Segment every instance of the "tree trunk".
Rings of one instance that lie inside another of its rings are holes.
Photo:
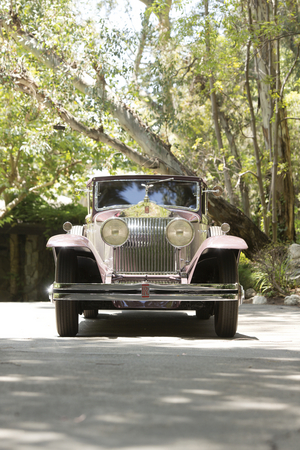
[[[276,191],[270,193],[276,203],[274,215],[276,212],[279,236],[283,240],[293,241],[295,237],[294,218],[294,193],[291,163],[291,154],[289,133],[285,110],[281,102],[283,97],[279,99],[281,104],[278,105],[278,126],[275,132],[275,124],[271,126],[271,120],[273,113],[273,102],[270,92],[270,88],[276,89],[276,95],[279,95],[280,85],[280,78],[276,86],[274,82],[276,58],[272,57],[272,52],[275,40],[271,42],[265,32],[259,28],[261,24],[269,23],[274,15],[271,4],[266,0],[250,0],[251,13],[254,20],[253,24],[254,31],[259,33],[259,38],[260,42],[255,55],[257,69],[258,83],[258,88],[262,117],[264,139],[266,148],[270,154],[271,159],[273,163],[273,188]],[[277,166],[285,167],[281,174],[277,175]],[[277,159],[277,150],[278,148],[278,161]],[[275,219],[273,215],[273,223]]]
[[[238,171],[242,173],[242,164],[240,159],[240,155],[236,143],[235,138],[233,134],[230,129],[228,117],[225,116],[224,112],[219,109],[218,113],[221,125],[226,135],[231,151],[235,159],[235,163]],[[241,196],[242,207],[244,212],[246,216],[250,217],[250,206],[249,193],[249,189],[247,185],[241,177],[239,185]]]
[[[273,243],[277,243],[277,185],[278,159],[278,145],[279,111],[279,99],[276,95],[275,104],[275,109],[274,113],[275,117],[274,126],[274,135],[273,156],[272,177],[271,186],[272,208],[272,231]],[[275,84],[275,88],[278,95],[280,88],[280,44],[278,38],[275,45],[276,53],[276,67]],[[275,1],[275,6],[277,4],[276,0]],[[275,9],[275,17],[276,15],[276,8]]]
[[[229,224],[231,228],[230,230],[230,234],[243,238],[247,243],[248,249],[244,252],[248,258],[252,259],[257,251],[262,249],[266,245],[270,244],[270,241],[266,234],[261,231],[250,218],[245,215],[242,211],[227,202],[221,197],[215,197],[211,194],[208,195],[208,213],[217,223],[221,224],[225,222]]]
[[[223,172],[226,190],[230,203],[234,205],[234,198],[229,169],[227,165],[226,158],[224,152],[224,148],[222,139],[220,126],[218,116],[218,111],[217,102],[214,84],[214,77],[213,73],[210,73],[209,78],[210,92],[211,106],[213,122],[220,155],[222,159],[223,167]],[[209,13],[208,9],[209,5],[209,0],[205,0],[205,14],[206,22],[205,26],[206,30],[206,50],[209,55],[210,52],[210,34]]]
[[[278,236],[289,241],[295,241],[295,235],[294,216],[295,196],[291,160],[291,153],[289,131],[288,124],[286,118],[287,117],[285,109],[279,108],[279,128],[278,132],[279,136],[278,149],[278,160],[281,165],[284,161],[285,166],[285,170],[277,176],[277,195],[279,196],[280,200],[278,204],[278,222],[284,230]]]
[[[251,121],[252,138],[253,142],[254,151],[256,162],[256,168],[257,174],[256,176],[258,184],[259,190],[259,194],[262,207],[263,220],[264,224],[264,230],[267,235],[268,233],[268,229],[267,210],[263,185],[262,173],[261,166],[260,154],[257,137],[255,116],[253,106],[251,93],[250,89],[249,78],[249,61],[250,45],[250,41],[248,41],[247,46],[246,56],[245,73],[245,85],[249,106]]]

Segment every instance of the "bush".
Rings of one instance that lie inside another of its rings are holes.
[[[288,248],[281,244],[275,245],[273,244],[268,246],[256,253],[253,263],[255,283],[255,289],[268,296],[277,296],[275,295],[285,296],[289,294],[293,284],[289,279],[288,270]]]
[[[248,259],[246,257],[243,253],[241,253],[239,267],[239,281],[240,283],[243,287],[245,291],[250,288],[254,288],[255,284],[256,284],[255,279],[254,269],[251,261]]]
[[[59,229],[65,221],[69,221],[74,224],[83,224],[87,213],[87,208],[79,204],[72,204],[56,206],[49,204],[39,196],[35,194],[30,194],[18,205],[13,209],[10,216],[12,225],[13,222],[22,223],[43,224],[46,230],[45,234],[48,236],[55,230]]]

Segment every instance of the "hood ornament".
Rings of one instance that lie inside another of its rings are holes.
[[[170,179],[165,179],[157,181],[149,181],[149,183],[141,184],[145,189],[145,195],[144,199],[137,204],[125,209],[119,216],[132,217],[155,217],[159,218],[166,217],[170,217],[172,213],[167,209],[161,206],[154,201],[151,201],[149,197],[149,191],[155,184],[173,180],[175,178],[168,178]]]
[[[145,183],[147,184],[141,184],[141,186],[145,187],[145,195],[144,200],[145,210],[145,214],[149,214],[150,210],[150,204],[149,206],[150,201],[148,193],[149,189],[151,188],[156,184],[173,180],[175,178],[168,178],[170,179],[166,179],[160,180],[155,182],[155,181],[151,184]]]
[[[149,197],[148,192],[151,187],[153,187],[153,184],[141,184],[141,186],[145,187],[145,191],[144,204],[145,208],[144,210],[145,214],[149,214],[150,212],[149,201]]]
[[[141,184],[141,186],[145,187],[145,193],[144,202],[148,203],[149,202],[149,198],[148,193],[149,189],[153,187],[153,184]]]
[[[156,184],[165,182],[174,180],[173,176],[172,178],[164,179],[152,182],[152,184],[147,184],[149,183],[143,184],[141,184],[141,186],[145,187],[145,193],[144,202],[149,202],[149,198],[148,193],[149,189],[153,187]]]

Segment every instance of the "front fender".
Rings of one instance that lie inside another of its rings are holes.
[[[188,275],[188,283],[190,283],[197,263],[203,252],[208,249],[215,249],[226,250],[224,249],[238,250],[240,251],[248,249],[247,243],[241,238],[235,236],[227,235],[219,235],[217,236],[209,237],[203,242],[194,256],[190,264],[186,266],[186,271]]]
[[[90,242],[86,237],[77,235],[69,234],[59,234],[61,235],[56,235],[51,237],[48,241],[46,245],[46,246],[50,248],[63,247],[86,247],[90,248]]]
[[[81,247],[87,248],[90,250],[94,257],[98,266],[99,271],[103,281],[106,277],[109,272],[110,272],[108,267],[103,261],[99,255],[97,251],[93,245],[86,237],[77,235],[69,234],[62,234],[56,235],[51,237],[47,242],[46,247],[52,248],[54,249],[58,247],[78,248],[83,248]]]

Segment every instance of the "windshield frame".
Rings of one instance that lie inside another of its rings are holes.
[[[103,183],[124,182],[136,182],[148,185],[152,183],[156,184],[160,181],[167,181],[171,178],[169,176],[168,179],[153,177],[154,178],[148,177],[143,178],[137,177],[139,178],[131,178],[105,179],[101,180],[97,178],[94,183],[94,209],[96,212],[114,209],[126,209],[132,207],[136,203],[128,204],[117,204],[98,208],[98,194],[99,190],[98,187],[99,183]],[[182,206],[172,205],[167,205],[153,202],[164,208],[182,210],[197,212],[200,210],[200,199],[201,183],[199,179],[184,179],[180,178],[172,177],[172,182],[196,184],[196,207],[194,208]]]

